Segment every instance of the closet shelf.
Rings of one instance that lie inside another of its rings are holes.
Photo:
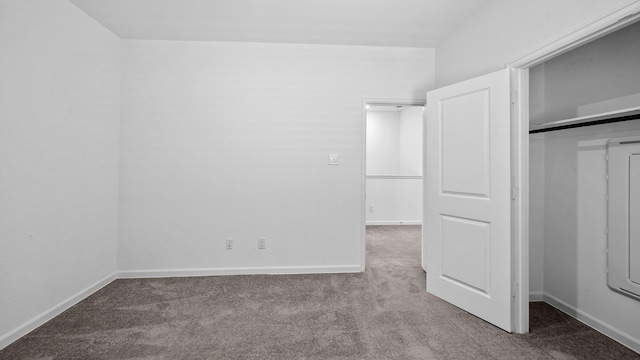
[[[603,113],[551,122],[541,124],[529,127],[529,134],[565,129],[586,126],[608,123],[640,119],[640,105],[639,107],[635,107]]]

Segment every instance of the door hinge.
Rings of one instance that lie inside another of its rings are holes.
[[[518,91],[513,91],[511,94],[511,102],[512,104],[516,104],[517,103],[518,95]]]
[[[514,298],[518,296],[519,290],[519,283],[512,283],[511,290],[511,294]]]
[[[512,187],[511,190],[511,196],[512,200],[517,200],[519,191],[519,188],[517,187]]]

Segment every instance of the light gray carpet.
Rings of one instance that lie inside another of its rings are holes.
[[[640,359],[639,355],[547,305],[535,302],[531,307],[531,333],[526,335],[508,334],[425,292],[425,275],[420,266],[420,226],[376,226],[367,228],[367,271],[361,274],[242,276],[117,280],[0,352],[0,359]]]

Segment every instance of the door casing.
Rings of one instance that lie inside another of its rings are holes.
[[[512,290],[515,297],[513,309],[514,332],[522,334],[529,332],[529,137],[529,69],[552,58],[624,27],[640,19],[640,2],[635,2],[592,22],[583,27],[525,55],[508,63],[506,67],[511,70],[512,91],[511,98],[512,104],[512,180],[514,200],[512,210],[513,228],[513,279]],[[366,183],[366,104],[400,104],[425,106],[426,100],[362,99],[362,147],[363,151],[362,162],[361,227],[361,253],[360,270],[365,271],[365,255],[366,243],[365,239],[366,209],[365,189]],[[428,170],[423,167],[423,173]]]
[[[530,53],[511,62],[506,66],[511,70],[512,92],[511,98],[512,104],[512,160],[514,197],[512,218],[513,222],[513,235],[514,243],[512,256],[514,265],[513,274],[514,283],[512,291],[515,295],[514,314],[514,328],[516,333],[527,333],[529,329],[529,132],[529,69],[550,59],[624,27],[640,19],[640,2],[635,2],[605,16]]]

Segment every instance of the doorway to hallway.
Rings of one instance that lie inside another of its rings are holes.
[[[366,155],[365,166],[365,192],[364,217],[366,226],[414,226],[422,224],[423,191],[423,142],[424,102],[406,101],[407,102],[365,103],[365,151]]]

